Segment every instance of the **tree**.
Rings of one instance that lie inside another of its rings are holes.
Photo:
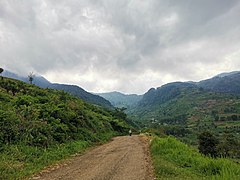
[[[0,76],[1,74],[4,70],[3,68],[0,68]],[[2,75],[1,78],[2,79],[3,79]]]
[[[200,152],[201,153],[207,156],[215,157],[219,154],[217,154],[217,149],[218,141],[216,137],[211,133],[207,131],[205,131],[200,134],[198,138],[199,142],[199,146],[198,148]]]
[[[240,152],[239,148],[240,144],[237,139],[237,137],[236,137],[232,134],[226,134],[222,137],[221,141],[218,146],[218,150],[219,154],[223,157],[227,157],[236,158],[240,156]]]
[[[34,77],[34,76],[33,72],[30,72],[28,76],[30,84],[32,84]]]

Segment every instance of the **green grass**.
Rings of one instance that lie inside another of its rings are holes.
[[[217,158],[219,159],[213,159],[209,157],[206,157],[200,154],[197,150],[192,148],[181,142],[172,137],[165,138],[156,138],[152,140],[151,147],[151,152],[155,169],[156,175],[158,179],[211,179],[234,180],[240,179],[240,165],[237,164],[227,159]]]
[[[21,144],[17,145],[11,145],[5,146],[0,154],[0,179],[22,179],[30,176],[41,171],[44,168],[48,166],[70,157],[70,156],[75,154],[84,152],[87,148],[91,146],[96,145],[88,141],[74,141],[62,144],[54,145],[48,148],[34,147]],[[106,142],[115,134],[111,133],[107,133],[99,136],[100,141],[97,142],[97,144]]]
[[[35,147],[23,145],[16,145],[6,146],[7,149],[0,154],[0,179],[21,179],[28,176],[32,175],[34,173],[38,172],[45,167],[54,163],[60,160],[68,157],[73,154],[83,152],[86,148],[90,146],[90,143],[86,141],[77,141],[58,145],[56,145],[46,149],[45,148]]]

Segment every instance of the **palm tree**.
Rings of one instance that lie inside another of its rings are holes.
[[[33,72],[30,72],[28,76],[28,77],[30,84],[32,84],[34,77],[34,76]]]
[[[3,68],[0,68],[0,76],[4,70]],[[2,75],[1,78],[2,79],[3,79]]]

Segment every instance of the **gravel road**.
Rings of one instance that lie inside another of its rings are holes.
[[[32,179],[36,179],[53,180],[57,179],[68,180],[134,180],[150,180],[155,179],[153,174],[153,170],[150,159],[149,154],[148,139],[144,136],[139,136],[136,135],[132,136],[121,136],[113,138],[110,142],[92,149],[88,151],[82,155],[77,156],[53,168],[50,168],[33,177]]]

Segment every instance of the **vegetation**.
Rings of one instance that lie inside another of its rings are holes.
[[[166,93],[170,93],[168,96],[168,100],[164,99],[164,101],[157,100],[157,97],[153,98],[143,98],[144,102],[131,111],[130,115],[132,119],[134,119],[136,123],[142,124],[142,127],[153,128],[159,131],[163,131],[168,135],[173,135],[193,145],[197,146],[197,138],[199,133],[206,131],[211,131],[215,134],[220,137],[226,134],[231,134],[239,138],[240,136],[240,97],[238,96],[226,94],[210,92],[194,87],[183,87],[181,88],[177,88],[177,95],[171,91],[166,91]],[[161,96],[165,96],[162,93]]]
[[[240,179],[240,165],[229,160],[220,158],[214,159],[216,158],[207,157],[200,154],[196,149],[192,148],[172,137],[168,137],[164,138],[154,138],[151,144],[151,152],[155,169],[156,174],[158,179],[224,179],[222,180],[229,179]]]
[[[85,148],[94,143],[100,143],[107,140],[114,135],[127,133],[129,128],[125,120],[126,116],[122,113],[109,110],[105,110],[97,106],[92,105],[72,96],[65,92],[51,89],[42,89],[34,85],[27,84],[19,81],[7,78],[3,78],[0,82],[0,179],[14,179],[29,175],[35,172],[57,160],[64,158],[73,153],[81,151]]]
[[[87,141],[72,141],[66,143],[60,144],[56,144],[46,148],[35,146],[31,146],[23,144],[18,144],[5,146],[1,151],[0,156],[0,179],[21,179],[25,177],[29,176],[34,173],[38,172],[47,166],[57,162],[58,161],[66,158],[73,154],[82,152],[92,144]]]
[[[214,135],[209,132],[204,132],[200,134],[198,138],[199,140],[199,152],[205,155],[207,155],[213,157],[217,157],[218,154],[217,151],[218,140],[217,139]]]

